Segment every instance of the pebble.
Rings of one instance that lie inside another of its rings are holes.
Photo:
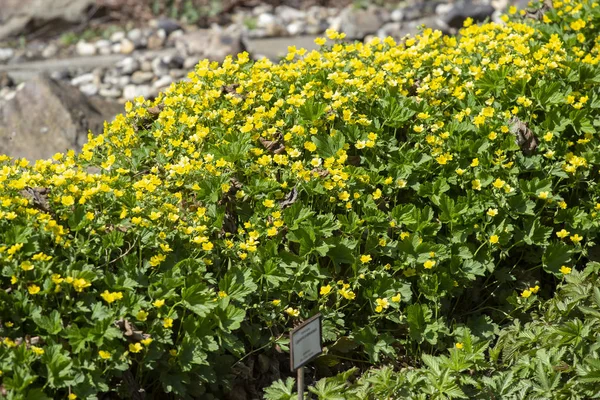
[[[96,54],[96,47],[94,44],[84,41],[79,41],[76,46],[76,51],[78,55],[83,56],[91,56]]]
[[[97,85],[94,83],[90,83],[80,86],[79,88],[81,92],[88,96],[93,96],[97,94],[99,90]]]
[[[93,83],[96,79],[96,75],[93,73],[87,73],[76,77],[71,80],[71,85],[78,86],[80,86]]]
[[[57,55],[58,51],[58,47],[55,43],[50,43],[43,49],[41,54],[43,58],[51,58]]]
[[[5,62],[11,59],[14,55],[14,50],[11,48],[0,48],[0,62]]]
[[[131,40],[127,39],[123,39],[120,43],[120,53],[125,54],[130,54],[136,49],[135,45]]]
[[[131,78],[131,82],[134,84],[138,85],[150,82],[154,77],[154,74],[151,72],[139,71],[137,71],[132,74]]]
[[[144,85],[139,86],[135,85],[126,85],[123,91],[123,97],[127,100],[132,100],[140,96],[148,97],[151,92],[150,86]]]
[[[120,89],[116,88],[112,87],[114,88],[101,88],[99,91],[99,95],[103,97],[113,98],[117,98],[121,96],[122,95],[122,91]]]
[[[110,35],[110,41],[113,43],[120,43],[124,38],[125,40],[126,36],[125,32],[121,31],[117,31]]]
[[[165,64],[161,58],[155,58],[151,63],[153,73],[157,76],[163,76],[168,74],[169,69],[167,64]]]
[[[402,9],[396,9],[392,11],[390,17],[393,22],[401,22],[404,18],[404,13]]]
[[[131,30],[127,33],[127,38],[133,42],[135,43],[140,42],[143,36],[142,31],[139,29],[136,28]]]
[[[164,76],[155,81],[152,86],[155,88],[163,88],[168,86],[173,82],[173,78],[169,75],[165,75],[167,76]]]
[[[287,6],[283,5],[275,8],[275,14],[285,23],[289,23],[289,22],[302,20],[306,18],[306,12]]]
[[[123,74],[130,75],[132,74],[140,68],[140,64],[135,58],[131,57],[127,57],[120,61],[116,64],[117,69]]]
[[[292,36],[300,35],[300,34],[304,33],[305,29],[305,23],[302,21],[296,21],[287,25],[287,32]]]

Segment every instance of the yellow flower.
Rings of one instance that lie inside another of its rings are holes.
[[[491,244],[497,244],[499,241],[499,237],[496,235],[492,235],[489,240]]]
[[[505,185],[505,181],[500,179],[501,178],[497,178],[493,183],[493,186],[498,189],[500,189]]]
[[[383,310],[388,308],[389,306],[389,301],[386,299],[388,298],[379,298],[375,300],[377,305],[375,309],[376,312],[381,313]]]
[[[170,351],[169,349],[169,354],[174,357],[177,356],[177,350],[175,349],[171,349]]]
[[[77,399],[77,395],[73,393],[70,393],[68,396],[68,400],[75,400]]]
[[[100,358],[106,360],[111,358],[111,353],[107,351],[101,350],[98,353]]]
[[[40,287],[34,284],[28,286],[28,292],[32,295],[34,295],[40,292]]]
[[[540,288],[537,284],[535,287],[531,287],[528,289],[532,292],[530,293],[534,293],[534,294],[538,292]]]
[[[326,45],[327,39],[323,37],[319,37],[314,40],[314,43],[320,46]]]
[[[202,249],[205,251],[210,251],[214,248],[214,244],[210,242],[207,242],[202,244]]]
[[[294,317],[298,317],[300,313],[299,310],[295,309],[291,307],[288,307],[285,311],[288,315]]]
[[[572,272],[572,268],[568,267],[564,265],[560,267],[560,272],[565,275],[570,274]]]
[[[101,296],[106,302],[110,304],[117,300],[119,300],[123,298],[123,296],[121,292],[108,292],[108,290],[105,290],[101,295]]]
[[[465,170],[461,168],[457,168],[455,171],[457,174],[458,175],[460,176],[464,174]]]
[[[265,199],[263,202],[263,205],[268,208],[273,208],[275,206],[275,202],[273,200],[269,199]]]
[[[361,263],[365,264],[371,261],[372,259],[370,255],[362,255],[360,258]]]
[[[338,293],[348,300],[354,300],[355,298],[356,297],[354,292],[346,287],[341,288],[343,289],[338,290]]]
[[[567,237],[570,233],[571,232],[564,230],[566,229],[562,229],[561,231],[556,232],[557,237],[562,238],[560,239]]]
[[[166,328],[171,328],[173,325],[173,319],[171,318],[165,318],[163,321],[163,327]]]
[[[149,337],[144,339],[143,339],[140,341],[143,345],[148,346],[150,345],[153,340],[153,339]]]
[[[132,353],[139,353],[141,350],[142,352],[143,346],[139,343],[134,343],[136,344],[131,343],[130,345],[129,343],[129,351]]]
[[[277,306],[279,306],[281,302],[281,300],[277,299],[272,300],[272,305]]]
[[[343,201],[348,201],[350,197],[350,194],[346,191],[342,191],[338,196],[339,199]]]
[[[570,236],[570,240],[574,243],[579,243],[582,239],[583,241],[583,237],[577,234]]]
[[[21,269],[24,271],[30,271],[34,269],[34,268],[33,264],[29,261],[25,261],[21,263]]]
[[[487,215],[491,217],[496,217],[494,216],[498,215],[498,210],[494,208],[495,209],[489,208],[487,212]]]
[[[463,347],[463,343],[459,342],[458,341],[455,345],[455,348],[460,349],[458,350],[463,349],[464,345]]]
[[[309,151],[312,152],[314,152],[317,148],[316,144],[312,142],[308,142],[308,141],[304,143],[304,148]]]
[[[320,289],[320,295],[324,296],[328,295],[331,291],[332,289],[331,285],[326,285],[328,286],[322,286]]]
[[[478,158],[474,158],[471,163],[470,166],[473,167],[477,167],[479,165],[479,161]]]
[[[432,267],[436,265],[436,261],[432,260],[428,260],[424,262],[424,267],[425,269],[429,269],[434,268]]]
[[[541,200],[546,200],[548,198],[549,194],[549,192],[545,191],[543,191],[538,194],[538,198],[543,199]]]
[[[165,300],[161,299],[157,299],[152,303],[154,307],[159,308],[163,306],[165,302]]]
[[[522,294],[521,292],[521,297],[526,298],[530,297],[532,293],[530,290],[526,289],[527,290],[523,290]]]
[[[74,204],[74,198],[71,196],[62,196],[61,199],[61,204],[64,206],[70,206]]]
[[[44,354],[44,350],[42,348],[35,346],[31,346],[31,350],[37,355],[42,355]]]
[[[74,288],[77,292],[82,292],[83,290],[84,289],[91,286],[91,283],[82,278],[80,278],[72,281],[72,284]]]
[[[398,303],[401,300],[401,296],[398,292],[396,295],[391,298],[392,302]]]
[[[472,188],[475,190],[481,190],[481,183],[479,179],[474,179],[476,180],[472,180]]]
[[[272,227],[267,230],[267,234],[269,237],[276,236],[278,232],[276,227]]]
[[[145,310],[140,310],[136,315],[137,320],[142,321],[146,321],[148,316],[148,312],[144,311]]]

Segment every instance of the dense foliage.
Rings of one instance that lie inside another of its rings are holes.
[[[139,98],[76,154],[72,151],[36,163],[0,157],[0,391],[9,399],[125,397],[145,397],[222,398],[232,389],[252,393],[289,374],[286,333],[296,322],[321,311],[326,353],[314,362],[307,380],[342,374],[319,382],[312,390],[319,398],[460,397],[545,398],[557,392],[564,398],[591,398],[599,379],[597,266],[600,190],[596,184],[600,163],[597,139],[600,81],[597,1],[554,1],[553,9],[504,17],[506,24],[465,25],[458,38],[427,29],[397,45],[392,39],[343,45],[336,31],[317,41],[324,48],[313,52],[292,48],[283,62],[250,61],[246,53],[220,64],[202,61],[186,82],[174,84],[153,102]],[[267,390],[271,399],[292,397],[292,381],[280,381]],[[365,372],[353,384],[354,366]],[[556,286],[568,278],[552,300]]]

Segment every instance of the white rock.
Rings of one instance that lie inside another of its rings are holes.
[[[451,4],[446,4],[442,3],[437,5],[435,10],[436,14],[440,16],[445,15],[453,8],[453,5]]]
[[[103,97],[113,98],[117,98],[121,96],[122,95],[122,91],[117,88],[103,88],[99,90],[99,95]]]
[[[79,88],[81,92],[88,96],[93,96],[97,94],[99,90],[97,85],[94,83],[90,83],[80,86]]]
[[[166,65],[161,58],[156,58],[151,62],[153,74],[160,77],[161,76],[167,75],[169,71],[167,63]]]
[[[134,51],[136,46],[135,45],[131,40],[127,39],[123,39],[120,44],[121,45],[120,52],[123,54],[130,54]]]
[[[141,30],[136,28],[137,29],[133,29],[127,33],[127,38],[133,42],[136,43],[140,41],[142,39],[143,35],[142,31]]]
[[[127,100],[132,100],[140,96],[148,97],[151,91],[151,87],[144,85],[139,86],[133,85],[126,85],[123,91],[123,97]]]
[[[282,5],[275,8],[275,13],[282,21],[286,23],[299,20],[302,20],[306,18],[306,12],[288,6]]]
[[[154,75],[152,72],[138,71],[137,71],[132,74],[131,79],[132,83],[137,85],[150,82],[154,77]]]
[[[403,20],[404,16],[403,10],[401,9],[396,9],[392,11],[390,17],[393,22],[400,22]]]
[[[278,23],[278,20],[276,16],[272,14],[268,13],[263,13],[258,16],[257,21],[256,23],[258,28],[262,28],[267,29],[273,25]]]
[[[190,70],[192,69],[199,63],[200,59],[196,57],[187,57],[184,62],[183,67],[186,70]]]
[[[121,52],[121,43],[116,43],[111,46],[111,52],[114,54],[120,54]]]
[[[76,46],[76,51],[78,55],[83,56],[88,56],[95,55],[96,53],[96,48],[94,44],[84,41],[79,41]]]
[[[121,31],[118,31],[111,34],[110,39],[111,42],[114,43],[120,43],[126,36],[125,32]]]
[[[96,48],[98,49],[107,48],[111,46],[111,42],[109,40],[105,40],[101,39],[103,40],[98,40],[95,44]]]
[[[287,26],[287,31],[290,35],[295,36],[304,33],[305,29],[305,25],[306,25],[304,21],[294,21],[296,22],[289,23]]]
[[[41,54],[42,54],[42,57],[47,58],[51,58],[55,56],[58,52],[58,47],[53,43],[49,43],[43,50]]]
[[[171,76],[167,75],[164,76],[154,82],[153,85],[154,88],[163,88],[168,86],[173,82],[173,78]]]
[[[123,74],[130,75],[139,69],[140,65],[138,61],[134,58],[132,57],[128,57],[119,61],[116,65],[117,69]]]
[[[76,77],[71,80],[71,84],[75,86],[80,86],[90,84],[95,82],[96,78],[96,76],[92,73],[87,73]]]

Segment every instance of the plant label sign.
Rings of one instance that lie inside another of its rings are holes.
[[[296,370],[302,367],[309,362],[322,353],[322,333],[321,314],[316,314],[291,331],[290,336],[291,369]]]

